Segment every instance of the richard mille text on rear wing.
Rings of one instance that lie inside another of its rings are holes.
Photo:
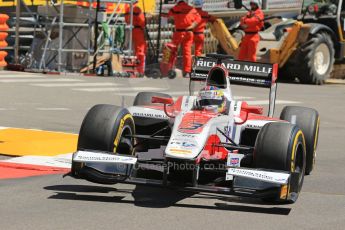
[[[276,82],[277,77],[278,67],[276,64],[260,63],[253,63],[249,62],[237,61],[229,59],[224,59],[221,65],[229,71],[229,77],[232,84],[246,85],[269,88]],[[209,72],[217,63],[217,59],[213,57],[200,57],[196,59],[194,64],[192,78],[191,80],[205,80],[207,77]]]

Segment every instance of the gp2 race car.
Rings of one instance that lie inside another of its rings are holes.
[[[102,104],[94,106],[87,114],[81,126],[78,143],[78,151],[73,154],[71,176],[97,183],[106,184],[122,183],[163,186],[193,191],[226,194],[259,198],[271,202],[295,203],[302,188],[304,175],[312,172],[315,161],[320,119],[317,111],[309,108],[290,106],[284,108],[279,118],[273,118],[277,86],[277,65],[236,61],[227,56],[210,55],[196,59],[190,81],[190,96],[179,96],[175,102],[170,95],[160,93],[142,92],[137,95],[132,106],[128,108]],[[270,88],[268,116],[263,115],[263,107],[249,105],[245,102],[233,100],[230,83],[251,86]],[[203,89],[195,96],[194,90],[199,84]]]

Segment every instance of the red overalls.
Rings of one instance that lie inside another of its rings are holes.
[[[132,31],[132,36],[133,46],[135,53],[136,56],[140,63],[137,67],[137,71],[142,74],[144,74],[145,68],[145,59],[147,46],[145,36],[144,30],[145,28],[145,17],[141,9],[135,4],[133,8],[133,25],[134,27]],[[130,9],[128,5],[125,10],[125,19],[127,24],[131,23],[130,22]]]
[[[263,22],[264,18],[264,14],[261,9],[257,9],[256,11],[252,12],[248,12],[246,16],[242,17],[241,22],[241,26],[243,26],[244,27],[245,35],[242,40],[238,59],[244,61],[256,62],[256,53],[258,44],[260,40],[260,36],[258,32],[263,28],[264,24]]]
[[[186,3],[182,1],[180,1],[169,11],[168,16],[173,17],[175,26],[175,31],[172,39],[172,43],[178,47],[182,43],[183,59],[183,71],[186,73],[191,73],[192,65],[192,56],[191,52],[193,43],[193,31],[187,29],[195,22],[197,24],[201,22],[201,18],[197,11],[192,7]]]
[[[202,10],[202,8],[196,8],[197,11],[201,17],[202,20],[194,30],[194,36],[195,52],[195,56],[198,57],[202,55],[203,51],[205,37],[204,33],[206,26],[207,23],[209,22],[213,22],[217,19],[213,16],[208,14],[208,12]]]

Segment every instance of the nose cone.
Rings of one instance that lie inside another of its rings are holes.
[[[195,134],[183,133],[178,131],[174,132],[169,142],[165,151],[166,157],[173,158],[183,159],[187,159],[191,160],[197,158],[204,148],[205,143],[207,139],[208,128],[206,127],[201,133]]]

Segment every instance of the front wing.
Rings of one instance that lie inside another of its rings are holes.
[[[78,168],[78,172],[73,171],[73,165],[71,176],[80,179],[85,179],[94,182],[104,184],[111,184],[120,183],[170,187],[171,188],[199,192],[204,192],[244,196],[260,198],[270,197],[287,198],[289,182],[294,176],[287,172],[279,171],[275,171],[264,169],[258,169],[235,167],[228,167],[225,172],[225,181],[232,181],[226,186],[221,186],[198,184],[198,167],[194,167],[195,172],[192,174],[196,177],[189,183],[182,184],[180,183],[176,184],[168,180],[169,171],[165,168],[169,159],[159,160],[146,160],[142,161],[134,156],[130,156],[104,152],[84,150],[86,151],[78,151],[73,154],[72,165],[79,164],[83,166]],[[162,175],[161,179],[152,179],[142,178],[137,176],[137,170],[143,164],[148,165],[150,164],[158,166],[162,169]]]

